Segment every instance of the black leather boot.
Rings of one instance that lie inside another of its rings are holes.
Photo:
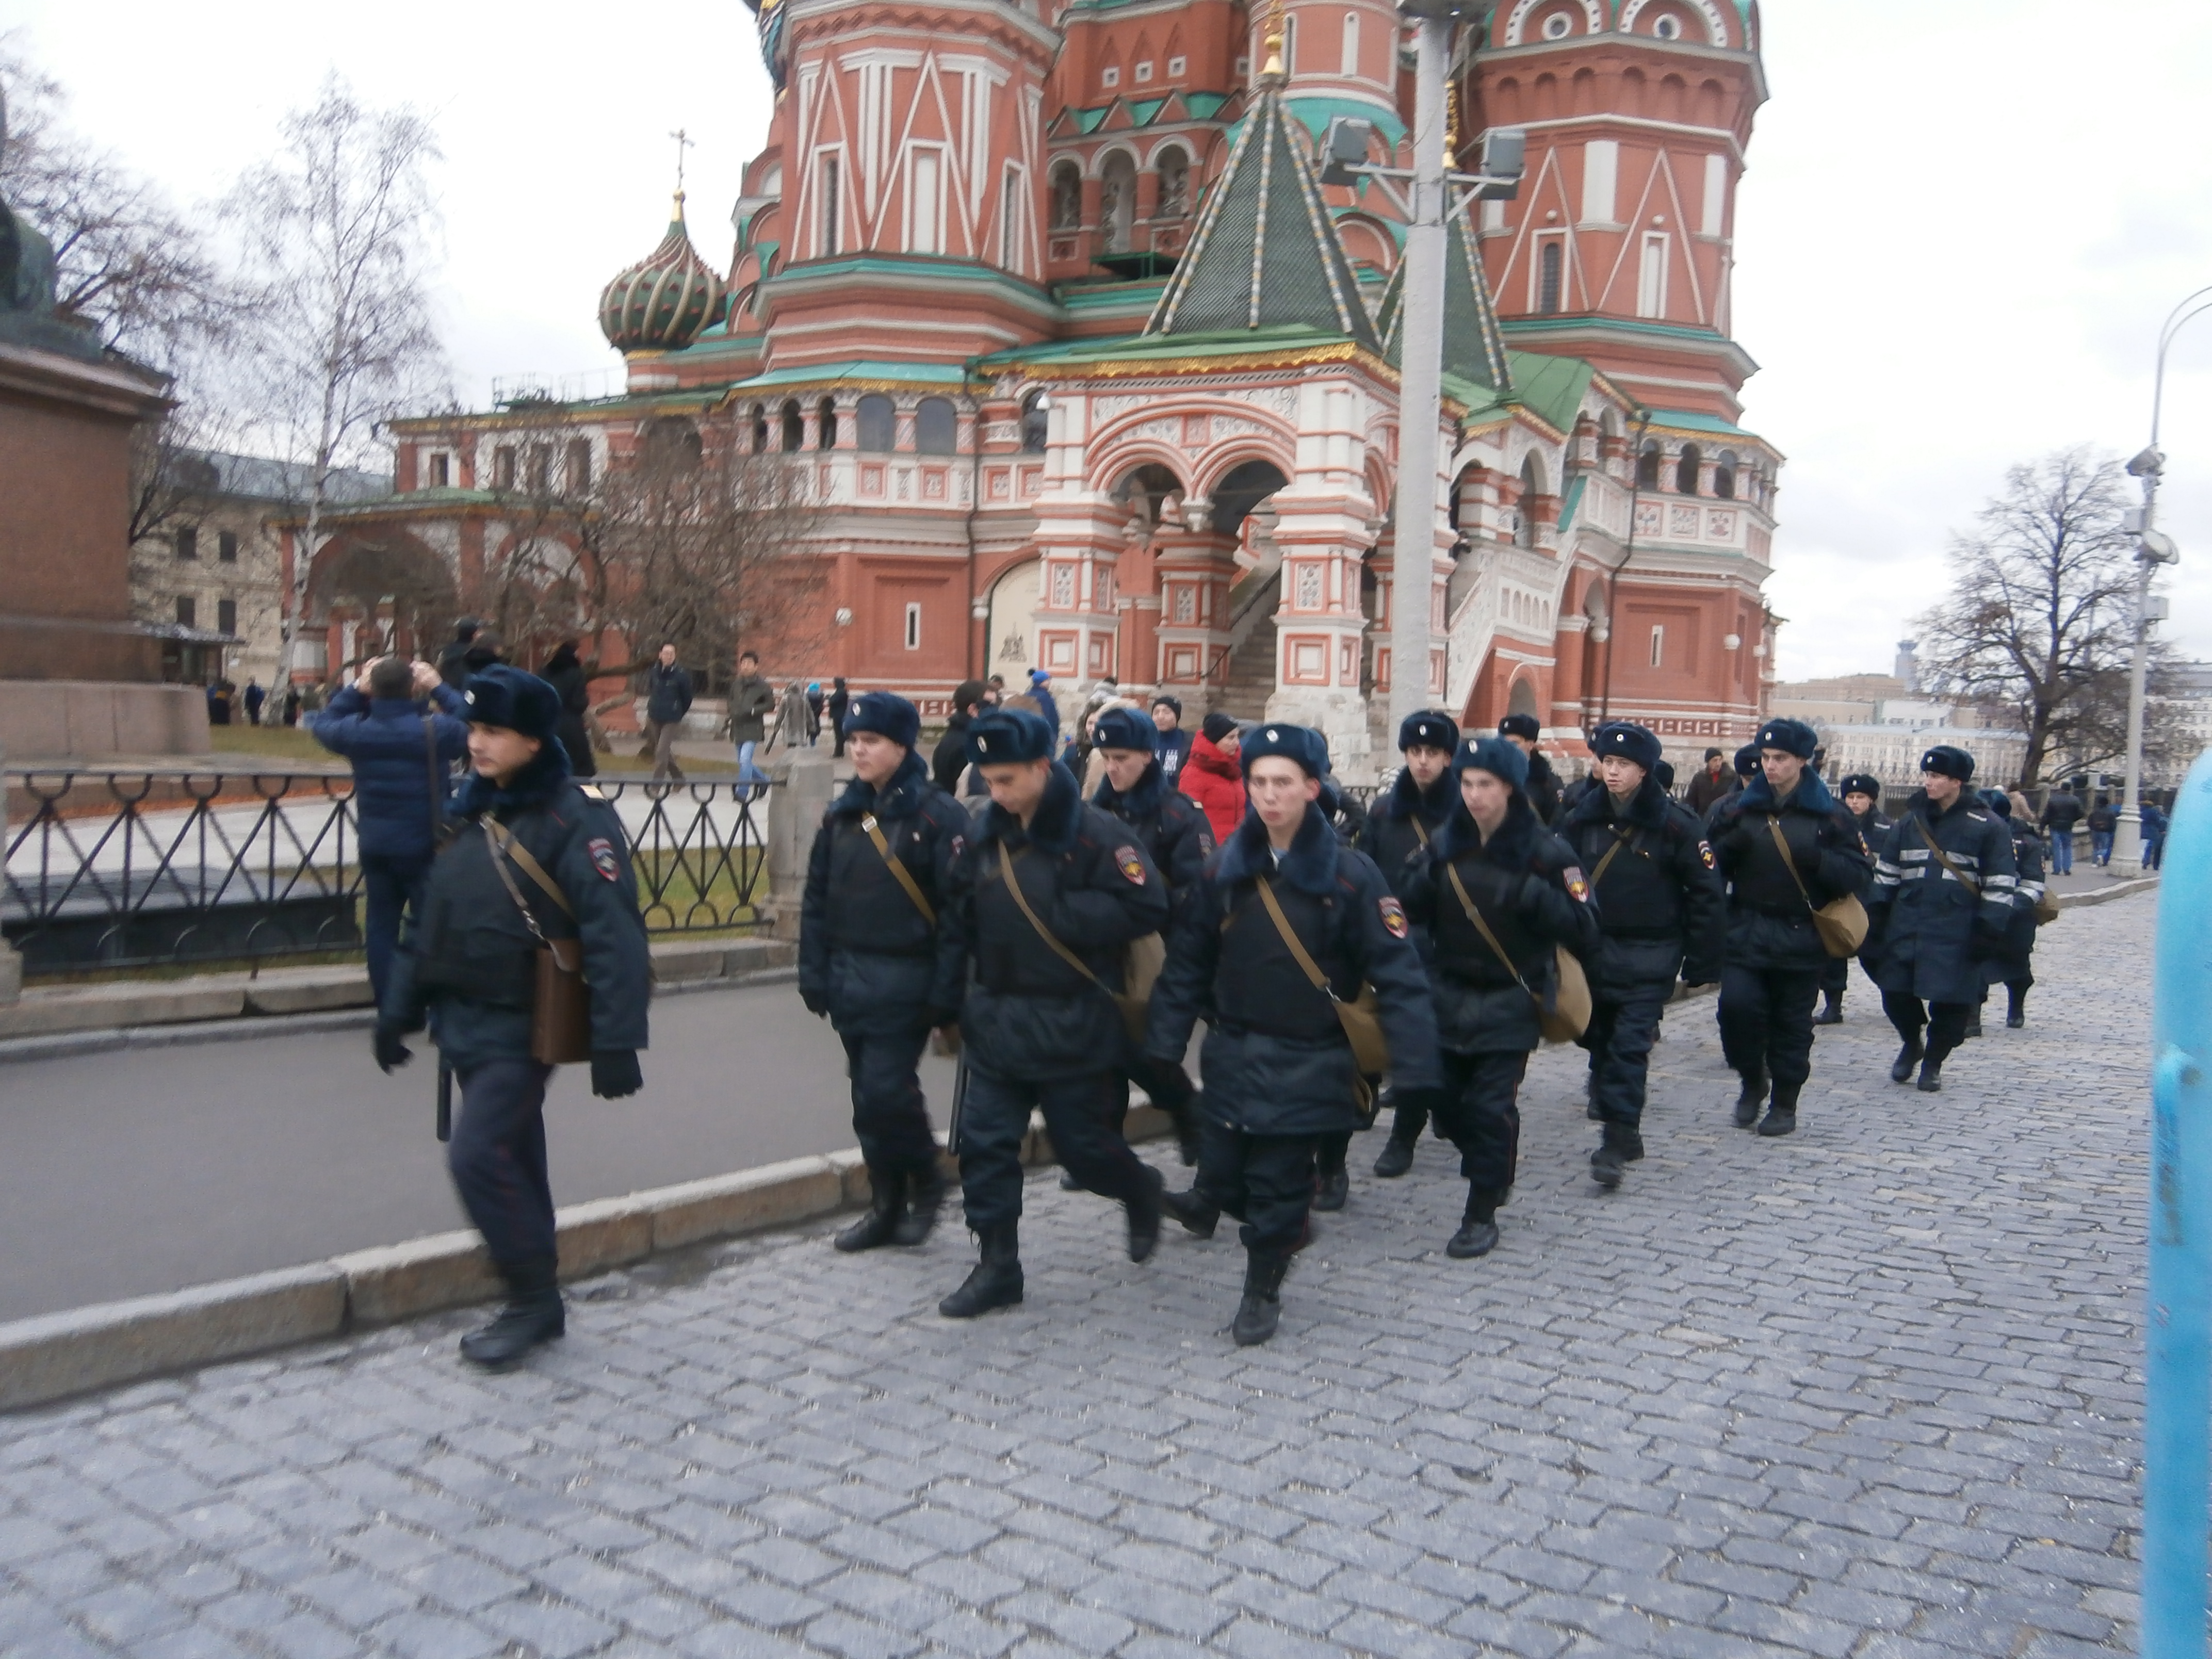
[[[1842,1006],[1843,993],[1836,990],[1824,990],[1824,1006],[1812,1018],[1811,1024],[1816,1026],[1835,1025],[1843,1023]]]
[[[1148,1260],[1157,1247],[1164,1208],[1164,1180],[1158,1173],[1148,1166],[1142,1166],[1142,1179],[1137,1194],[1124,1202],[1127,1224],[1127,1247],[1130,1261],[1141,1263]]]
[[[1983,1036],[1981,1008],[1978,1006],[1971,1015],[1962,1036],[1966,1039],[1978,1039]]]
[[[1739,1128],[1751,1128],[1756,1121],[1767,1094],[1768,1080],[1764,1070],[1742,1074],[1739,1095],[1734,1107],[1733,1121]]]
[[[1889,1072],[1893,1083],[1902,1084],[1911,1080],[1914,1070],[1923,1056],[1924,1049],[1917,1037],[1906,1041]]]
[[[1757,1127],[1757,1133],[1761,1136],[1771,1138],[1791,1134],[1796,1127],[1796,1108],[1802,1085],[1776,1085],[1773,1099],[1765,1117]]]
[[[1317,1165],[1316,1189],[1312,1209],[1326,1212],[1343,1210],[1348,1197],[1348,1172],[1346,1165],[1346,1139],[1339,1135],[1322,1138]]]
[[[1219,1207],[1206,1199],[1194,1187],[1182,1192],[1163,1189],[1160,1195],[1160,1203],[1164,1212],[1172,1217],[1189,1233],[1201,1239],[1209,1239],[1214,1235],[1221,1213]]]
[[[903,1176],[896,1171],[871,1168],[872,1207],[864,1216],[836,1234],[832,1243],[838,1251],[850,1253],[869,1250],[892,1243],[905,1214],[905,1184]]]
[[[542,1343],[565,1334],[565,1313],[556,1279],[556,1264],[551,1258],[501,1268],[510,1289],[510,1299],[489,1325],[460,1339],[461,1356],[481,1367],[495,1370],[509,1368]]]
[[[940,1169],[933,1162],[925,1170],[913,1172],[907,1177],[908,1200],[905,1212],[896,1220],[892,1241],[902,1247],[918,1247],[925,1243],[934,1229],[949,1188]]]
[[[2008,988],[2008,1006],[2006,1024],[2008,1029],[2022,1029],[2025,1024],[2024,1012],[2025,991]]]
[[[1945,1056],[1931,1053],[1925,1057],[1921,1065],[1916,1086],[1919,1092],[1938,1093],[1942,1090],[1942,1068]]]
[[[939,1302],[940,1315],[951,1319],[972,1318],[994,1309],[1020,1304],[1024,1297],[1024,1279],[1018,1256],[1018,1223],[1007,1222],[981,1232],[980,1261],[959,1288]]]
[[[1401,1130],[1394,1128],[1375,1164],[1373,1172],[1378,1178],[1393,1179],[1401,1177],[1410,1172],[1415,1152],[1414,1139],[1401,1136]]]
[[[1616,1126],[1607,1122],[1604,1127],[1601,1145],[1592,1155],[1590,1161],[1591,1175],[1597,1184],[1609,1191],[1619,1188],[1625,1170],[1626,1160],[1616,1139]]]
[[[1486,1188],[1470,1188],[1461,1226],[1446,1245],[1446,1255],[1455,1259],[1469,1259],[1485,1255],[1496,1247],[1500,1235],[1494,1220],[1497,1196]]]
[[[1280,1288],[1290,1264],[1290,1255],[1253,1251],[1249,1254],[1244,1291],[1231,1328],[1234,1340],[1238,1346],[1255,1346],[1269,1340],[1278,1329],[1280,1314]]]

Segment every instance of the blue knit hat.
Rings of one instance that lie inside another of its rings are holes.
[[[1418,711],[1405,717],[1398,731],[1397,747],[1401,752],[1416,746],[1425,746],[1453,753],[1458,747],[1460,734],[1456,723],[1448,715],[1439,711]]]
[[[1819,745],[1817,735],[1810,726],[1794,719],[1777,718],[1769,720],[1761,726],[1754,741],[1756,748],[1779,750],[1802,759],[1810,759]]]
[[[1290,759],[1311,776],[1319,779],[1330,770],[1326,738],[1318,731],[1274,720],[1255,727],[1243,738],[1239,753],[1241,769],[1248,776],[1255,761],[1273,756]]]
[[[846,736],[866,732],[880,735],[905,748],[913,749],[920,736],[920,716],[915,705],[904,697],[885,691],[868,691],[851,702],[842,724]]]
[[[466,680],[462,693],[470,722],[514,730],[521,735],[543,740],[553,738],[562,711],[561,695],[550,684],[535,675],[507,665],[494,663],[486,666]]]
[[[1484,736],[1463,740],[1450,767],[1455,780],[1467,769],[1483,769],[1502,779],[1517,792],[1525,787],[1529,770],[1528,757],[1504,736]]]
[[[1662,751],[1660,738],[1650,730],[1632,721],[1616,720],[1600,726],[1589,743],[1594,758],[1600,759],[1612,755],[1630,761],[1648,773],[1653,772],[1660,763]]]
[[[1966,750],[1952,745],[1938,744],[1927,750],[1921,760],[1921,770],[1957,779],[1962,782],[1971,780],[1975,768],[1974,759]]]
[[[1052,758],[1057,733],[1042,715],[1025,709],[995,708],[976,719],[969,728],[968,751],[970,761],[978,765],[1022,763]]]
[[[1154,752],[1158,747],[1158,729],[1149,718],[1133,709],[1114,708],[1103,712],[1094,722],[1094,744],[1097,748]]]

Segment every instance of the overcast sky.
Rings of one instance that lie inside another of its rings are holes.
[[[1887,669],[1909,618],[1940,592],[1946,540],[2000,484],[2007,465],[2081,441],[2127,456],[2148,441],[2155,335],[2172,304],[2212,280],[2212,149],[2202,137],[2200,75],[2212,58],[2212,9],[2181,0],[1767,0],[1765,64],[1772,100],[1760,112],[1737,216],[1738,337],[1763,368],[1747,387],[1746,420],[1786,454],[1771,599],[1785,618],[1778,667],[1785,678]],[[690,38],[672,45],[665,21],[563,1],[363,12],[279,1],[8,0],[0,18],[72,97],[71,121],[189,204],[218,194],[335,65],[369,101],[418,105],[441,134],[447,241],[442,316],[458,392],[480,404],[495,375],[600,373],[619,364],[594,324],[599,288],[659,240],[673,177],[674,127],[690,131],[690,226],[702,255],[725,263],[739,167],[764,137],[769,103],[748,11],[727,0],[684,15]],[[2170,459],[2160,521],[2185,550],[2172,586],[2172,635],[2190,653],[2212,658],[2212,316],[2183,336],[2170,358],[2162,442]]]

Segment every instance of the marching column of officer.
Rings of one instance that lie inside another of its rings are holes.
[[[828,809],[811,848],[801,908],[799,991],[808,1011],[830,1018],[847,1051],[854,1130],[872,1182],[869,1212],[836,1236],[836,1248],[848,1252],[924,1243],[933,1229],[946,1191],[917,1067],[932,1029],[951,1025],[960,1009],[963,960],[959,936],[943,923],[955,863],[964,849],[969,820],[957,801],[933,782],[918,744],[921,720],[912,702],[888,692],[868,692],[850,703],[842,732],[856,777]]]
[[[1983,975],[1988,985],[2002,985],[2006,990],[2005,1024],[2016,1031],[2027,1023],[2027,992],[2035,982],[2035,935],[2040,922],[2037,914],[2044,896],[2043,838],[2035,833],[2035,826],[2014,815],[2011,799],[2001,789],[1983,789],[1981,802],[2001,819],[2012,835],[2013,890],[2012,917],[2005,924],[2004,942],[1984,967]],[[1982,995],[1985,1000],[1990,994],[1985,984]]]
[[[1190,1192],[1168,1195],[1169,1206],[1189,1231],[1210,1237],[1222,1212],[1240,1219],[1248,1269],[1232,1334],[1240,1346],[1267,1341],[1278,1327],[1281,1285],[1294,1253],[1306,1242],[1320,1138],[1362,1127],[1363,1076],[1336,1006],[1358,1002],[1363,984],[1373,987],[1390,1071],[1401,1091],[1432,1096],[1439,1081],[1431,999],[1402,905],[1367,856],[1341,844],[1319,803],[1328,765],[1325,739],[1310,729],[1271,722],[1249,733],[1240,753],[1249,801],[1245,818],[1209,863],[1174,933],[1150,1011],[1146,1051],[1157,1061],[1180,1059],[1200,1017],[1210,1022],[1201,1055],[1203,1136],[1196,1178]]]
[[[1812,728],[1792,719],[1766,721],[1754,740],[1760,767],[1744,788],[1715,805],[1707,836],[1729,887],[1718,1018],[1725,1058],[1741,1079],[1734,1121],[1768,1137],[1793,1133],[1802,1091],[1810,1074],[1814,1006],[1830,956],[1811,913],[1845,896],[1864,896],[1874,863],[1852,819],[1808,764],[1817,744]]]
[[[1725,893],[1715,856],[1696,815],[1667,795],[1656,775],[1661,760],[1661,740],[1646,728],[1627,721],[1599,726],[1590,740],[1598,787],[1583,792],[1559,829],[1586,872],[1602,937],[1591,960],[1592,1016],[1580,1042],[1590,1054],[1591,1100],[1601,1121],[1601,1143],[1590,1159],[1594,1179],[1608,1189],[1619,1186],[1625,1165],[1644,1156],[1640,1125],[1645,1101],[1649,1055],[1676,980],[1694,988],[1719,979],[1725,935]]]
[[[1880,781],[1870,774],[1856,774],[1843,777],[1837,790],[1869,850],[1878,851],[1892,823],[1880,808],[1882,789]],[[1844,998],[1848,987],[1851,957],[1830,957],[1821,981],[1823,1004],[1812,1022],[1817,1026],[1842,1024]],[[1862,958],[1862,969],[1871,973]]]
[[[1403,763],[1389,790],[1371,806],[1358,846],[1372,860],[1402,902],[1405,881],[1419,879],[1423,854],[1449,819],[1456,798],[1456,784],[1449,768],[1461,738],[1456,723],[1440,711],[1419,711],[1403,719],[1397,736]],[[1429,1113],[1418,1098],[1407,1099],[1394,1088],[1389,1093],[1394,1119],[1389,1136],[1373,1168],[1378,1178],[1396,1178],[1407,1173]],[[1349,1186],[1344,1172],[1347,1142],[1333,1139],[1324,1146],[1316,1208],[1341,1208]],[[1431,954],[1426,929],[1414,927],[1411,938],[1425,966]]]
[[[1533,714],[1509,714],[1499,721],[1497,734],[1516,748],[1528,762],[1528,773],[1522,792],[1541,823],[1551,827],[1561,808],[1565,789],[1540,748],[1541,726]]]
[[[1975,762],[1964,750],[1941,744],[1927,750],[1921,762],[1923,783],[1884,840],[1869,902],[1871,923],[1865,951],[1882,994],[1883,1009],[1904,1042],[1890,1073],[1893,1082],[1908,1082],[1918,1066],[1917,1088],[1929,1093],[1941,1091],[1943,1062],[1961,1041],[1985,991],[1984,963],[2002,952],[2014,914],[2018,884],[2010,829],[1969,787]]]
[[[1074,775],[1053,757],[1057,733],[1041,715],[1012,708],[983,714],[969,727],[969,750],[992,799],[953,875],[950,917],[972,963],[960,1014],[968,1072],[956,1143],[968,1223],[981,1243],[978,1267],[939,1307],[945,1317],[968,1318],[1024,1298],[1018,1231],[1023,1194],[1021,1147],[1033,1108],[1042,1112],[1057,1157],[1084,1189],[1118,1200],[1126,1207],[1129,1258],[1146,1261],[1158,1242],[1161,1177],[1136,1158],[1115,1127],[1121,1058],[1127,1036],[1119,1003],[1127,946],[1167,925],[1171,910],[1168,887],[1128,826],[1083,800]]]
[[[425,1027],[460,1085],[462,1103],[448,1150],[449,1170],[460,1198],[510,1296],[491,1324],[461,1339],[463,1356],[489,1369],[503,1368],[565,1330],[543,1110],[552,1065],[538,1058],[533,1022],[541,950],[565,945],[588,988],[591,1090],[603,1099],[634,1095],[643,1085],[638,1053],[647,1045],[650,958],[626,838],[617,813],[592,786],[577,783],[556,731],[562,713],[560,694],[545,680],[507,665],[493,664],[465,682],[471,773],[455,795],[449,817],[455,832],[430,868],[419,913],[411,915],[378,1014],[373,1052],[387,1074],[410,1058],[404,1036]]]
[[[1509,1198],[1517,1170],[1518,1092],[1529,1054],[1541,1039],[1540,1016],[1557,1004],[1559,948],[1587,957],[1598,943],[1598,924],[1584,878],[1567,845],[1544,828],[1524,791],[1529,770],[1525,753],[1503,737],[1463,741],[1451,767],[1459,800],[1425,860],[1421,880],[1408,884],[1410,916],[1431,933],[1431,974],[1443,1071],[1443,1090],[1430,1098],[1437,1127],[1459,1150],[1468,1191],[1460,1225],[1446,1246],[1447,1255],[1461,1259],[1485,1255],[1498,1244],[1497,1211]]]
[[[1106,773],[1091,800],[1094,807],[1127,825],[1168,884],[1173,920],[1188,903],[1216,846],[1210,824],[1199,804],[1170,786],[1164,772],[1158,744],[1162,732],[1155,722],[1133,710],[1115,708],[1100,714],[1094,726],[1094,745],[1103,756]],[[1121,1093],[1121,1105],[1126,1111],[1128,1082],[1137,1082],[1173,1122],[1184,1164],[1196,1161],[1200,1133],[1194,1102],[1194,1086],[1179,1059],[1170,1065],[1149,1060],[1132,1044]]]

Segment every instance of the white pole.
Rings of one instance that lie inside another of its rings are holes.
[[[1402,719],[1429,706],[1431,599],[1437,508],[1445,264],[1445,88],[1449,22],[1424,18],[1418,24],[1411,214],[1404,251],[1403,330],[1391,611],[1390,743]]]

